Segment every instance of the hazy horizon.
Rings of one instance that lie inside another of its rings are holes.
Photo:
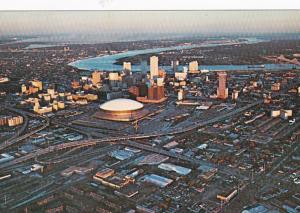
[[[88,40],[103,41],[134,40],[160,38],[170,38],[196,36],[211,36],[234,35],[238,34],[247,36],[265,34],[277,34],[300,33],[300,11],[287,11],[269,10],[267,11],[46,11],[0,12],[0,36],[12,36],[21,37],[26,36],[47,35],[49,40],[57,41]]]

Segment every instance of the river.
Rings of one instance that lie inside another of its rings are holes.
[[[110,71],[122,71],[122,65],[116,65],[115,63],[118,59],[126,57],[130,57],[143,54],[159,53],[164,51],[177,50],[190,49],[200,47],[208,47],[229,45],[242,44],[247,44],[258,43],[267,40],[263,40],[254,38],[247,38],[247,41],[224,43],[205,43],[197,45],[189,45],[173,46],[169,47],[148,49],[136,50],[128,51],[111,55],[107,55],[98,57],[88,58],[75,61],[68,64],[79,69],[93,71],[93,70]],[[258,67],[262,65],[254,65],[250,67],[247,65],[200,65],[199,68],[201,70],[208,70],[212,71],[223,70],[227,70],[231,71],[238,70],[249,70],[258,69],[252,67]],[[296,66],[291,64],[263,64],[265,70],[288,70],[294,68],[300,69],[300,66]],[[138,71],[149,70],[149,66],[141,65],[132,65],[132,71]],[[171,71],[171,66],[159,66],[167,71]],[[178,70],[182,70],[182,66],[179,66]]]

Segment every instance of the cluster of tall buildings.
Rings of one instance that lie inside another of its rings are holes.
[[[102,96],[106,93],[106,99],[108,100],[125,97],[129,95],[139,101],[145,103],[160,103],[166,100],[165,89],[165,84],[166,72],[159,68],[159,60],[157,56],[150,56],[150,74],[143,72],[132,73],[132,67],[130,62],[123,62],[123,72],[107,72],[93,71],[90,76],[82,76],[80,81],[74,81],[70,84],[73,92],[69,92],[57,93],[54,89],[48,88],[47,93],[43,92],[43,84],[41,81],[37,80],[30,81],[28,85],[23,84],[21,87],[21,94],[31,95],[32,94],[38,94],[38,98],[33,99],[33,111],[41,114],[59,110],[64,108],[66,101],[71,103],[80,104],[86,104],[90,101],[94,101],[98,99],[98,95]],[[190,75],[199,73],[199,65],[197,61],[191,61],[187,67],[183,67],[183,71],[178,71],[179,64],[179,60],[173,60],[171,63],[173,71],[174,71],[178,86],[185,88],[189,73]],[[227,76],[227,72],[218,72],[218,79],[217,98],[224,100],[228,99]],[[178,99],[183,100],[186,94],[186,90],[180,90],[178,94]],[[236,100],[238,96],[238,91],[233,91],[232,95],[232,99]]]
[[[65,94],[56,92],[55,89],[50,87],[46,89],[43,88],[43,82],[38,80],[34,80],[29,82],[29,86],[28,87],[24,84],[21,85],[21,95],[34,95],[34,98],[23,99],[25,100],[20,102],[22,103],[20,104],[26,104],[28,103],[33,104],[33,111],[39,114],[49,113],[50,112],[65,108],[65,104],[63,100],[65,96]]]
[[[48,88],[47,93],[42,93],[38,95],[38,98],[34,98],[34,102],[33,111],[39,114],[50,113],[48,112],[56,111],[64,109],[66,104],[72,104],[85,105],[89,103],[87,102],[98,100],[98,96],[94,94],[87,94],[79,92],[73,94],[69,92],[61,92],[59,93],[53,89],[49,89]],[[40,104],[43,103],[43,106]]]
[[[175,61],[171,61],[171,66],[173,71],[175,75],[175,78],[178,82],[179,80],[179,86],[185,86],[186,84],[186,82],[184,81],[188,80],[188,76],[189,74],[193,75],[194,74],[198,74],[200,73],[198,61],[193,61],[189,62],[188,66],[183,66],[181,71],[178,70],[179,62],[178,60],[173,60]]]
[[[40,99],[35,98],[34,101],[33,111],[39,114],[43,114],[48,113],[53,111],[57,111],[61,109],[64,109],[65,107],[65,106],[64,102],[60,101],[58,101],[54,100],[53,102],[48,104],[49,105],[43,106],[41,106],[39,100]]]
[[[33,111],[39,114],[43,114],[52,112],[60,110],[65,108],[65,104],[77,104],[81,105],[86,104],[90,101],[94,101],[98,99],[98,96],[94,94],[78,92],[73,93],[69,92],[60,92],[56,91],[53,87],[49,86],[47,89],[43,87],[43,83],[38,80],[34,80],[29,82],[29,90],[24,83],[21,87],[21,96],[28,95],[27,99],[21,100],[21,104],[29,104],[33,105]],[[92,75],[92,80],[98,83],[100,79],[100,75],[95,71]],[[80,85],[75,82],[72,82],[72,88],[81,87]],[[33,93],[31,88],[35,88]]]
[[[150,56],[150,73],[148,74],[143,71],[143,72],[132,73],[132,66],[130,62],[123,62],[123,72],[108,72],[108,73],[96,71],[93,72],[90,79],[87,76],[86,82],[91,82],[87,85],[97,85],[101,92],[107,93],[106,99],[111,100],[111,99],[124,97],[125,94],[124,91],[128,91],[130,95],[138,100],[138,101],[146,103],[158,103],[163,101],[166,99],[165,92],[165,82],[166,72],[159,68],[159,60],[157,56]],[[199,65],[197,61],[191,61],[187,67],[183,67],[183,71],[178,71],[179,63],[178,59],[171,61],[172,68],[175,74],[175,78],[180,81],[179,86],[184,86],[185,81],[187,80],[188,74],[195,74],[199,73]],[[223,87],[220,87],[220,93],[219,98],[226,99],[228,95],[225,94],[227,89],[223,93]],[[82,87],[79,82],[72,82],[72,88],[76,89]],[[84,85],[85,90],[92,87]],[[146,67],[144,69],[148,70]]]
[[[35,80],[30,81],[29,84],[30,85],[22,84],[21,89],[21,93],[24,94],[28,94],[28,95],[37,93],[43,89],[43,85],[41,81],[35,79]]]
[[[9,126],[11,127],[19,125],[23,123],[23,117],[21,116],[0,116],[0,126]]]
[[[198,61],[191,61],[191,63],[190,61],[187,69],[187,67],[183,67],[183,71],[186,72],[184,71],[188,72],[187,71],[192,74],[195,74],[200,73]],[[171,63],[172,70],[175,74],[176,73],[178,72],[179,62],[178,60],[172,60]]]
[[[153,56],[151,57],[150,58],[150,77],[144,83],[129,88],[129,92],[135,96],[138,101],[146,103],[158,103],[163,102],[165,99],[166,101],[164,84],[164,79],[166,75],[165,71],[159,69],[158,62],[158,58],[157,56]]]

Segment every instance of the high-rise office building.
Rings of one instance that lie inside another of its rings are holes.
[[[179,61],[177,60],[172,60],[171,62],[171,66],[174,73],[178,71]]]
[[[158,75],[158,58],[157,56],[154,56],[150,57],[150,78],[153,79],[157,77]]]
[[[198,62],[197,61],[193,61],[189,63],[189,72],[192,73],[198,72]]]
[[[97,84],[100,83],[101,79],[101,75],[99,71],[94,71],[92,74],[92,82],[93,84]]]
[[[164,92],[164,86],[161,86],[153,85],[149,87],[148,90],[148,99],[151,100],[159,100],[164,98],[165,97]]]
[[[128,71],[131,72],[131,62],[123,62],[123,69],[124,71]]]
[[[218,79],[219,83],[217,91],[217,97],[221,99],[227,99],[228,97],[228,89],[226,85],[227,77],[227,73],[225,72],[218,72]]]
[[[139,86],[139,97],[137,97],[137,100],[143,103],[160,103],[166,100],[165,93],[164,85],[160,86],[159,86],[155,83],[153,84],[149,83],[146,87],[146,85],[145,83],[146,89],[144,92],[144,87]]]
[[[155,90],[154,86],[150,86],[148,89],[148,99],[152,100],[155,99],[155,94],[156,88]]]

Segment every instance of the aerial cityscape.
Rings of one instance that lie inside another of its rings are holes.
[[[300,11],[89,11],[0,12],[0,212],[51,213],[61,212],[76,213],[88,212],[109,213],[203,212],[246,213],[300,213]]]

